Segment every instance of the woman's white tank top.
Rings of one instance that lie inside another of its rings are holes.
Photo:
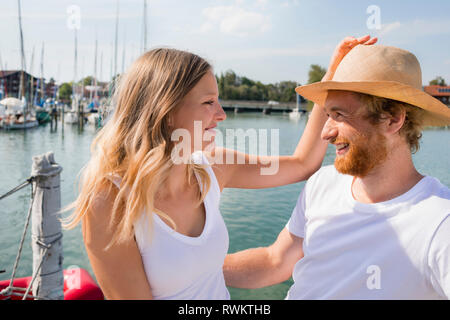
[[[148,222],[148,216],[144,213],[134,224],[136,242],[140,251],[147,278],[151,288],[154,299],[167,300],[167,299],[186,300],[212,299],[219,300],[227,300],[231,298],[226,287],[222,267],[228,250],[229,240],[227,229],[219,209],[220,189],[216,177],[205,156],[200,152],[196,152],[192,156],[195,163],[208,165],[206,169],[209,175],[211,182],[209,191],[204,199],[206,218],[204,229],[199,237],[191,237],[178,233],[161,220],[157,214],[153,214],[153,229]],[[121,181],[115,176],[112,181],[119,187]],[[151,234],[151,238],[147,235]]]

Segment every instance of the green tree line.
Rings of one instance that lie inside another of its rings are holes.
[[[296,102],[296,95],[294,90],[298,83],[291,81],[283,81],[273,84],[264,84],[259,81],[255,81],[244,76],[238,76],[233,70],[229,70],[216,76],[221,100],[244,100],[267,101],[272,100],[282,102]]]
[[[294,81],[283,81],[273,84],[264,84],[259,81],[252,80],[244,76],[238,76],[233,70],[229,70],[216,76],[218,85],[220,98],[223,100],[245,100],[268,101],[270,100],[282,102],[296,102],[296,97],[295,88],[300,85]],[[311,65],[308,76],[308,83],[316,82],[321,80],[326,71],[325,69],[318,65]]]

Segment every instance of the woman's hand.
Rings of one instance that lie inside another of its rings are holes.
[[[357,38],[350,36],[345,38],[337,45],[331,58],[329,67],[327,72],[321,81],[332,80],[333,77],[338,66],[342,60],[347,54],[349,52],[355,47],[360,44],[367,45],[371,45],[376,43],[378,39],[376,37],[372,38],[369,34],[363,37]]]
[[[219,153],[219,165],[217,161],[213,168],[220,185],[220,189],[227,188],[249,188],[253,189],[274,187],[298,182],[307,179],[316,171],[320,168],[328,145],[328,141],[321,139],[321,132],[327,119],[326,113],[324,112],[323,108],[315,105],[310,115],[301,138],[292,156],[275,156],[259,157],[255,155],[248,155],[240,153],[234,150],[220,150],[216,148]],[[357,39],[353,37],[347,37],[338,44],[332,56],[328,70],[322,80],[323,81],[332,79],[339,64],[345,56],[350,51],[359,44],[370,45],[377,42],[377,38],[372,38],[368,35]],[[276,174],[262,175],[261,172],[262,167],[276,168]],[[227,159],[240,159],[244,159],[244,164],[227,164]],[[215,154],[211,156],[217,159]]]

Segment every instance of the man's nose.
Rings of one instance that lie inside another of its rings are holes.
[[[338,136],[338,131],[334,120],[329,117],[324,126],[321,133],[321,138],[324,140],[330,141],[332,139]]]

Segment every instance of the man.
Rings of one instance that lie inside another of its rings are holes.
[[[246,288],[257,288],[279,283],[293,277],[294,283],[288,292],[287,299],[450,299],[450,190],[435,178],[421,175],[414,167],[411,154],[418,149],[422,125],[450,125],[450,109],[422,91],[420,65],[414,55],[401,49],[377,45],[373,46],[358,45],[343,59],[332,80],[299,87],[296,92],[324,107],[328,117],[321,136],[337,148],[334,166],[323,167],[307,181],[289,221],[274,243],[270,247],[250,249],[228,255],[223,266],[227,286]],[[448,141],[443,142],[448,148]]]

